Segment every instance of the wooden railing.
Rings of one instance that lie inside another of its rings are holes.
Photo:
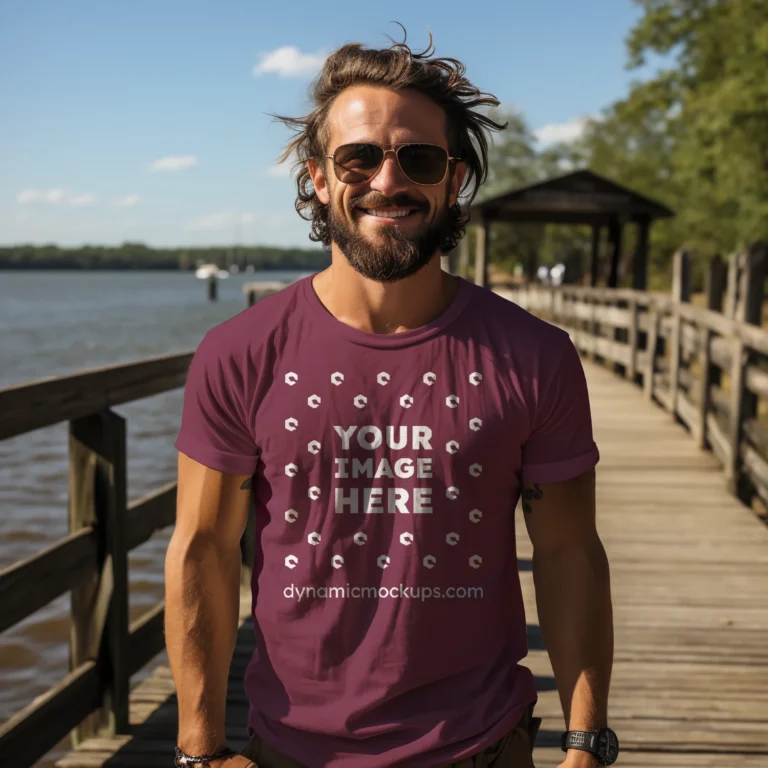
[[[13,626],[63,594],[71,591],[70,673],[0,727],[0,753],[4,765],[32,765],[71,732],[74,748],[91,735],[129,733],[129,693],[131,677],[164,649],[164,601],[159,602],[135,621],[129,622],[127,553],[147,541],[155,531],[174,524],[176,513],[176,481],[168,484],[128,505],[126,483],[126,422],[112,407],[182,387],[193,352],[189,352],[96,369],[0,389],[0,440],[63,422],[69,422],[69,535],[41,552],[0,572],[0,631]],[[247,530],[243,540],[244,579],[248,578],[252,556]]]
[[[718,256],[710,262],[706,276],[705,305],[699,308],[691,303],[691,255],[683,250],[674,255],[672,295],[630,290],[575,287],[532,286],[496,290],[505,297],[568,331],[578,349],[594,361],[607,365],[636,385],[641,385],[647,398],[658,403],[684,425],[701,448],[711,450],[723,466],[729,490],[750,506],[756,495],[768,508],[768,432],[759,411],[760,398],[768,398],[768,332],[761,328],[768,246],[758,243],[742,253],[733,254],[726,263]]]

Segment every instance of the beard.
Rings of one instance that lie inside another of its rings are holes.
[[[450,233],[451,225],[448,201],[450,190],[446,190],[444,204],[433,220],[421,229],[409,233],[406,229],[390,225],[379,225],[376,233],[370,235],[361,231],[361,217],[366,215],[357,207],[353,208],[354,219],[350,221],[336,214],[336,209],[331,203],[328,223],[330,236],[345,256],[351,267],[363,277],[382,283],[396,282],[417,273],[432,260],[441,245]]]

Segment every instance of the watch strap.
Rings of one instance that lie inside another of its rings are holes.
[[[568,731],[562,734],[561,739],[561,748],[563,752],[569,749],[576,749],[589,752],[598,756],[599,750],[599,730],[589,732],[579,731]]]

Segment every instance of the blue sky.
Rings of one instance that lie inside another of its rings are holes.
[[[232,243],[315,247],[308,238],[309,225],[295,214],[295,182],[274,164],[292,133],[266,113],[302,115],[308,111],[308,87],[324,57],[344,43],[358,41],[369,47],[389,47],[388,35],[400,42],[404,24],[411,48],[424,50],[431,30],[437,55],[460,59],[466,66],[468,79],[509,108],[520,109],[542,140],[577,133],[579,119],[594,114],[624,94],[637,73],[625,71],[625,38],[640,12],[630,0],[391,0],[387,3],[229,0],[28,0],[0,3],[0,243],[118,244],[126,240],[171,247]]]

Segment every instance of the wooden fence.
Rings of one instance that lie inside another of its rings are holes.
[[[169,484],[128,505],[126,483],[126,422],[112,407],[183,387],[192,352],[90,370],[0,390],[0,440],[66,421],[69,425],[69,535],[41,552],[0,572],[0,632],[14,625],[63,594],[71,591],[70,671],[67,676],[0,727],[0,754],[5,765],[32,765],[70,733],[74,747],[93,735],[128,733],[130,678],[165,648],[163,600],[129,624],[128,552],[147,541],[155,531],[174,524],[176,513],[176,481]],[[248,580],[252,561],[249,530],[243,537],[243,578]]]
[[[647,399],[655,401],[686,426],[701,448],[711,450],[723,466],[729,490],[749,505],[756,495],[768,507],[768,430],[760,420],[759,399],[768,397],[768,332],[761,328],[768,247],[761,242],[725,261],[716,256],[707,267],[704,307],[691,304],[691,257],[684,249],[674,255],[672,295],[632,290],[574,287],[530,286],[497,291],[525,308],[566,329],[581,352],[594,361],[609,365],[631,382],[642,386]]]

